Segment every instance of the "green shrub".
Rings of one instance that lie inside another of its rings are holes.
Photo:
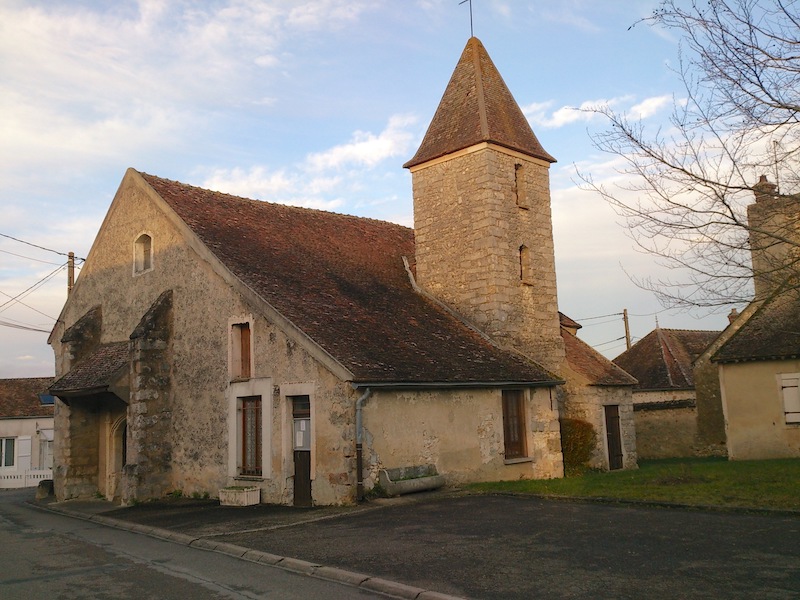
[[[589,423],[580,419],[562,418],[560,422],[561,426],[561,433],[562,449],[564,460],[565,475],[569,476],[581,474],[588,470],[590,461],[594,453],[597,443],[597,435],[593,426]]]

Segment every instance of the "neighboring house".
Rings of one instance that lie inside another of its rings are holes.
[[[713,355],[712,361],[718,365],[727,436],[728,458],[735,460],[800,457],[800,392],[798,387],[800,380],[800,290],[793,284],[781,287],[764,300],[752,303],[750,312],[743,312],[736,329]]]
[[[716,403],[710,402],[705,403],[701,393],[696,392],[695,375],[695,361],[718,336],[721,332],[668,329],[658,327],[614,359],[614,363],[639,380],[633,391],[634,410],[638,457],[647,459],[696,456],[720,453],[725,448],[718,388]],[[701,425],[715,419],[719,421],[718,435],[709,439],[703,433],[711,428]],[[717,448],[715,453],[708,448]]]
[[[13,488],[35,486],[42,480],[52,478],[54,398],[46,392],[53,382],[53,378],[14,378],[0,380],[0,488]]]
[[[563,474],[558,403],[570,404],[561,387],[566,352],[558,317],[548,173],[552,158],[544,151],[479,40],[468,42],[417,154],[405,165],[412,172],[415,229],[373,220],[232,197],[128,169],[49,341],[56,355],[56,423],[55,492],[59,499],[100,494],[123,502],[160,496],[173,490],[213,494],[228,484],[259,486],[262,501],[303,505],[351,502],[377,483],[379,469],[433,464],[447,482],[559,477]],[[633,441],[622,448],[623,465],[636,464]],[[620,430],[630,428],[622,409]]]
[[[800,394],[797,387],[800,374],[800,295],[797,284],[797,253],[800,195],[780,195],[776,187],[763,175],[754,187],[755,202],[748,206],[748,220],[752,230],[750,238],[755,298],[732,322],[706,354],[710,362],[717,367],[727,442],[727,454],[733,460],[800,457]]]
[[[607,469],[635,468],[640,456],[638,434],[635,425],[633,387],[636,383],[636,379],[577,338],[577,332],[582,326],[560,312],[562,337],[565,346],[566,362],[561,372],[566,380],[565,389],[560,406],[561,416],[589,422],[598,434],[598,446],[589,467]]]

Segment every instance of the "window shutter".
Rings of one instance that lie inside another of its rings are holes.
[[[782,375],[782,392],[785,416],[786,423],[800,423],[800,387],[797,386],[800,384],[800,376],[796,375]]]

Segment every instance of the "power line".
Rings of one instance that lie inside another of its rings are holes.
[[[46,317],[55,321],[56,319],[20,301],[20,299],[45,283],[63,269],[67,264],[63,264],[40,280],[16,296],[12,296],[4,292],[0,291],[0,293],[9,298],[6,302],[0,305],[0,312],[5,311],[5,307],[13,302],[16,302]]]
[[[575,319],[575,321],[579,322],[592,320],[610,317],[615,316],[621,316],[623,315],[622,311],[617,313],[613,313],[604,315],[597,316],[578,319]]]
[[[64,256],[69,256],[69,253],[62,252],[48,248],[19,239],[9,235],[0,233],[0,236],[3,237],[43,250]],[[75,257],[76,260],[85,261],[85,258]]]
[[[624,336],[618,338],[594,345],[595,348],[609,344],[621,341],[621,340],[625,340]]]
[[[56,263],[33,258],[18,254],[5,250],[0,249],[0,252],[21,258],[41,263],[52,265],[60,265],[60,263]]]
[[[29,331],[46,333],[50,334],[50,330],[47,330],[34,327],[16,324],[1,320],[0,321],[0,326]]]
[[[644,314],[633,314],[629,313],[629,316],[642,317],[647,317],[657,315],[667,311],[671,309],[665,308],[658,311],[650,313]]]
[[[585,325],[581,324],[583,328],[584,327],[589,327],[603,325],[611,323],[618,323],[620,319],[610,319],[606,321],[602,321],[594,323],[590,323]]]

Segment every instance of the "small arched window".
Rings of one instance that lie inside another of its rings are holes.
[[[142,273],[152,269],[152,238],[146,234],[142,234],[135,240],[134,273]]]

